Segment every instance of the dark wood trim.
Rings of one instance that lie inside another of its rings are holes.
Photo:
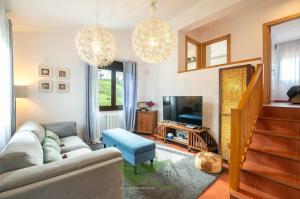
[[[227,35],[213,39],[203,43],[202,46],[202,67],[205,68],[209,68],[213,66],[206,66],[206,47],[209,45],[222,41],[227,40],[227,63],[224,64],[227,64],[231,62],[231,34],[229,34]]]
[[[296,19],[300,18],[300,13],[297,13],[295,14],[278,19],[268,22],[263,24],[263,61],[264,65],[263,72],[264,77],[263,96],[263,103],[268,105],[271,101],[271,27],[277,25]]]

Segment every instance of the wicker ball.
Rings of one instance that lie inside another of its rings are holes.
[[[210,173],[220,173],[222,170],[222,157],[214,153],[208,152],[200,152],[196,155],[195,160],[195,167],[205,172]]]

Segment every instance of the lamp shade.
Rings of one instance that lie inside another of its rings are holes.
[[[22,86],[18,85],[16,86],[15,87],[15,97],[18,98],[25,98],[29,95],[28,94],[27,86]]]

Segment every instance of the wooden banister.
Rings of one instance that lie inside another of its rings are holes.
[[[262,68],[262,64],[259,64],[254,75],[248,85],[242,96],[237,108],[231,110],[231,134],[230,157],[229,184],[230,192],[234,191],[238,191],[240,182],[240,174],[241,168],[245,158],[252,136],[257,119],[259,116],[262,106],[263,82]]]

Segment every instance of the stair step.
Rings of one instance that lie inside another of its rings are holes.
[[[296,119],[282,118],[276,117],[272,117],[260,116],[259,119],[268,120],[277,121],[281,121],[295,123],[300,123],[300,120]]]
[[[243,166],[242,169],[245,171],[264,178],[268,179],[273,181],[299,190],[300,188],[300,182],[296,180],[296,176],[294,175],[289,174],[276,169],[271,168],[263,165],[248,161],[246,161]]]
[[[250,150],[254,150],[255,151],[272,155],[288,159],[298,161],[300,162],[300,153],[298,156],[296,152],[294,153],[283,151],[278,150],[277,148],[273,148],[262,145],[256,144],[251,144],[249,148]]]
[[[290,139],[296,140],[300,140],[300,136],[296,135],[288,135],[284,134],[281,132],[271,130],[255,129],[255,133],[263,134],[266,135],[280,137]]]
[[[258,118],[256,125],[256,129],[267,131],[279,132],[284,135],[295,136],[295,137],[300,136],[300,123],[297,122],[295,123],[289,121],[279,120],[269,120],[265,118]]]
[[[240,189],[239,191],[240,193],[252,198],[259,199],[280,199],[272,195],[259,190],[245,184],[241,183],[240,184]]]
[[[231,191],[230,195],[232,196],[229,198],[240,199],[256,199],[254,197],[246,195],[246,194],[236,191]]]
[[[272,155],[267,153],[263,153],[259,151],[249,149],[246,155],[246,161],[249,161],[254,163],[258,163],[260,165],[268,167],[282,172],[287,173],[291,175],[295,175],[298,171],[298,174],[300,174],[300,162],[298,161],[292,160],[287,158],[283,158],[279,156]],[[295,166],[296,164],[296,168]]]
[[[288,139],[282,137],[265,135],[265,134],[254,133],[252,138],[252,142],[250,146],[253,145],[260,147],[260,149],[266,149],[289,153],[291,154],[295,154],[297,153],[297,149],[300,144],[300,140]]]
[[[264,117],[273,117],[278,118],[291,120],[295,120],[295,118],[300,118],[300,106],[298,105],[280,104],[282,105],[270,106],[270,105],[268,106],[264,105],[262,109],[261,115]]]

